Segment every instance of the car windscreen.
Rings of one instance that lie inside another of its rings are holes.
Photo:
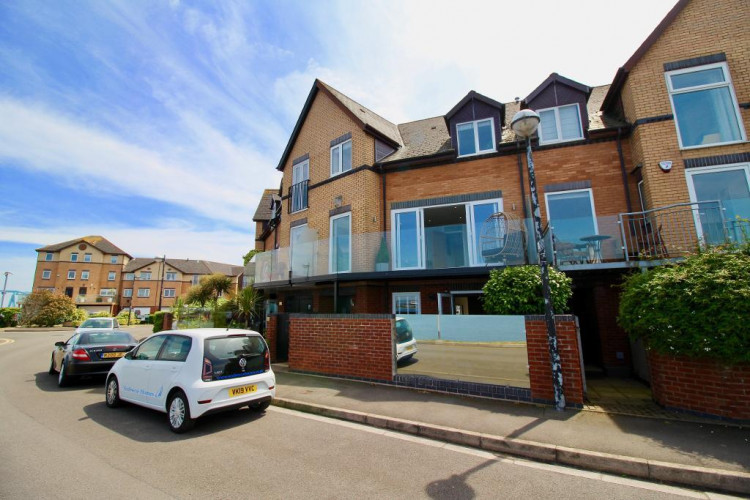
[[[255,335],[231,335],[224,337],[205,338],[204,345],[203,381],[226,379],[240,377],[264,372],[266,368],[267,347],[262,338]]]
[[[397,343],[401,343],[411,341],[413,338],[412,330],[408,322],[404,319],[400,319],[396,321],[396,333]]]
[[[95,318],[93,319],[88,319],[83,322],[80,326],[80,328],[113,328],[113,324],[111,319],[107,318]]]
[[[92,332],[90,333],[82,333],[78,339],[77,344],[84,345],[111,344],[135,344],[136,340],[131,335],[126,333],[106,332]]]

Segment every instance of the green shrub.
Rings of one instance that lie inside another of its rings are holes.
[[[0,311],[0,327],[13,327],[17,326],[18,322],[18,318],[21,312],[21,308],[2,308]]]
[[[490,278],[483,288],[484,295],[483,300],[484,309],[488,314],[511,315],[544,314],[544,303],[541,282],[540,268],[536,266],[510,266],[501,270],[495,269],[490,272]],[[558,314],[568,312],[567,303],[572,295],[571,279],[562,272],[550,267],[549,272],[551,294],[554,312]]]
[[[79,317],[80,314],[72,298],[62,294],[55,294],[47,290],[41,291],[33,292],[26,297],[22,305],[20,323],[24,325],[53,326],[68,321],[72,321]],[[85,319],[85,311],[80,310],[84,315]]]
[[[153,332],[155,333],[163,330],[164,316],[165,312],[161,311],[157,311],[151,316],[153,320]]]
[[[70,322],[76,327],[81,326],[79,325],[88,318],[88,314],[85,310],[81,309],[76,309],[66,321]]]
[[[90,315],[90,317],[111,317],[111,313],[105,311],[101,311]]]
[[[659,353],[704,358],[717,358],[729,363],[750,362],[750,256],[748,248],[742,250],[712,249],[686,258],[683,262],[674,265],[658,267],[643,273],[633,274],[625,279],[620,304],[618,322],[634,339],[643,339],[648,347]]]

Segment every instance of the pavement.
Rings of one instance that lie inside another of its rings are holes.
[[[548,406],[452,395],[381,384],[290,372],[286,363],[272,365],[277,377],[277,396],[273,405],[402,432],[493,452],[584,469],[709,490],[750,496],[750,428],[739,424],[685,416],[663,411],[650,414],[621,414],[607,409],[618,405],[592,405],[581,410],[557,411]]]

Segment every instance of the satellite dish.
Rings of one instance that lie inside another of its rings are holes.
[[[496,212],[489,216],[482,224],[480,234],[480,248],[482,260],[487,264],[503,264],[508,257],[520,258],[523,254],[523,227],[519,218],[514,215],[503,212]]]

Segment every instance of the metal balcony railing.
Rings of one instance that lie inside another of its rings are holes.
[[[289,202],[288,209],[288,213],[293,213],[304,209],[308,207],[308,190],[309,180],[305,180],[292,185],[288,190]]]

